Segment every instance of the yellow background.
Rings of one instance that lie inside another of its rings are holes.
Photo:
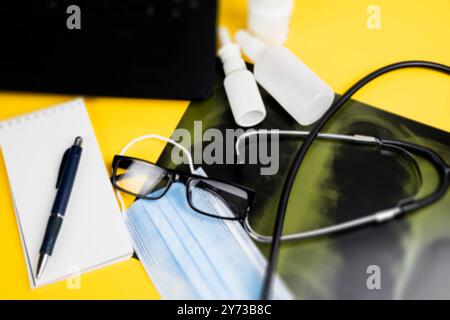
[[[342,93],[357,80],[369,72],[386,64],[401,60],[416,59],[430,60],[450,65],[450,0],[297,0],[290,35],[287,46],[295,53],[337,92]],[[135,260],[126,261],[82,276],[80,290],[68,290],[65,281],[35,290],[30,290],[4,164],[0,163],[0,299],[156,299],[158,295],[140,264]],[[154,133],[169,136],[172,132],[188,106],[188,102],[99,98],[86,98],[89,113],[108,168],[112,158],[129,140],[143,134]],[[448,77],[434,72],[421,70],[405,70],[384,76],[370,85],[355,98],[384,109],[450,132],[450,94]],[[55,95],[21,94],[0,92],[0,119],[4,119],[68,100],[73,97]],[[221,0],[220,22],[234,31],[246,25],[246,0]],[[143,143],[131,151],[133,155],[156,160],[164,145],[152,142]],[[366,26],[368,5],[377,5],[381,10],[381,30],[371,30]]]

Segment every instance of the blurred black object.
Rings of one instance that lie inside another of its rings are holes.
[[[0,1],[0,37],[2,45],[0,51],[0,90],[49,92],[74,94],[199,100],[208,98],[212,94],[215,59],[215,37],[217,0],[49,0],[15,1]],[[66,12],[70,5],[78,5],[81,10],[81,29],[69,30],[66,23],[71,14]]]

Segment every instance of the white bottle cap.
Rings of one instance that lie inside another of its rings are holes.
[[[260,38],[270,46],[282,45],[286,42],[289,33],[290,21],[294,5],[294,0],[249,0],[249,5],[248,28],[251,32]]]
[[[263,53],[267,46],[264,42],[257,38],[251,35],[247,31],[241,30],[236,33],[235,38],[237,42],[242,49],[245,55],[253,61],[251,62],[256,62],[259,56]]]
[[[239,46],[231,42],[228,30],[222,27],[218,31],[221,48],[219,49],[218,54],[223,64],[226,77],[224,83],[225,89],[235,122],[242,127],[249,127],[257,125],[265,119],[266,115],[266,110],[254,77],[252,73],[247,70],[245,62],[242,58]]]

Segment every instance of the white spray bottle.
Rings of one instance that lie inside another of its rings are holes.
[[[264,42],[245,31],[239,31],[236,35],[236,39],[246,55],[254,62],[254,75],[258,83],[301,125],[306,126],[312,124],[321,118],[330,107],[334,99],[334,94],[333,90],[287,48],[279,46],[269,47]]]
[[[221,27],[219,30],[219,39],[221,47],[218,52],[220,58],[224,65],[224,69],[226,77],[224,81],[224,86],[229,102],[235,121],[240,127],[252,127],[262,122],[266,116],[266,110],[258,88],[253,74],[247,70],[246,64],[241,55],[240,47],[236,44],[232,43],[228,32],[226,28]]]

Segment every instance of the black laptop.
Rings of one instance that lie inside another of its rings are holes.
[[[0,90],[62,93],[69,94],[198,100],[208,98],[212,92],[215,58],[216,0],[87,0],[83,1],[69,0],[38,0],[22,1],[6,0],[0,2]]]

